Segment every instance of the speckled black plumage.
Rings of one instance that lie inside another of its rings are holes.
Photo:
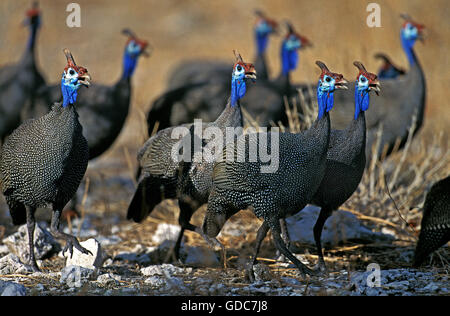
[[[55,103],[48,114],[40,118],[26,121],[12,133],[3,146],[1,161],[2,188],[7,200],[13,200],[31,207],[43,207],[50,204],[57,208],[63,207],[75,193],[87,167],[87,143],[82,133],[82,128],[78,120],[78,115],[73,106],[63,108],[60,103]]]
[[[222,161],[218,161],[214,166],[213,179],[213,186],[208,201],[208,206],[202,228],[206,236],[212,238],[217,236],[227,219],[240,210],[248,208],[252,209],[256,216],[263,218],[264,222],[258,231],[257,238],[256,252],[251,263],[251,271],[262,241],[270,228],[276,245],[280,252],[294,263],[302,274],[314,274],[290,252],[281,238],[281,231],[280,220],[301,210],[311,201],[320,184],[325,173],[327,153],[330,137],[330,119],[328,111],[331,107],[326,111],[322,102],[319,106],[321,113],[310,129],[297,134],[272,132],[268,133],[247,134],[240,137],[234,145],[234,157],[230,160],[225,150]],[[255,150],[272,154],[273,161],[278,161],[278,166],[272,163],[270,169],[263,170],[260,168],[268,163],[263,163],[260,154],[256,155]],[[330,73],[323,63],[316,62],[322,70],[321,81],[326,76],[332,76],[341,86],[345,81],[341,75]],[[330,101],[332,97],[329,91],[321,93],[323,100]],[[275,143],[272,149],[272,143],[278,139],[279,143]],[[278,158],[275,153],[278,152]]]
[[[175,257],[179,257],[179,249],[185,229],[200,232],[190,221],[193,214],[198,208],[207,202],[212,183],[212,177],[213,163],[204,161],[200,162],[173,162],[171,155],[172,147],[180,140],[171,138],[171,134],[176,127],[171,127],[160,131],[146,142],[138,153],[138,159],[141,171],[138,187],[128,208],[127,219],[132,219],[136,222],[140,222],[150,214],[156,205],[165,199],[178,199],[180,209],[179,222],[181,229],[174,249]],[[232,107],[228,104],[223,112],[215,122],[201,125],[202,130],[210,126],[218,126],[225,132],[225,126],[242,126],[242,117],[239,105]],[[189,131],[188,137],[193,136],[193,124],[183,124]]]
[[[440,247],[446,244],[450,239],[450,175],[434,184],[428,193],[425,200],[424,207],[423,216],[421,224],[421,229],[418,242],[416,247],[413,266],[417,267],[421,265],[429,255]]]
[[[329,139],[330,120],[328,114],[319,120],[308,130],[299,134],[279,133],[279,169],[273,173],[261,173],[260,167],[264,164],[260,161],[252,162],[238,162],[237,158],[241,155],[248,155],[248,147],[260,143],[255,136],[264,134],[246,134],[238,139],[235,149],[239,148],[239,142],[245,143],[246,152],[235,151],[236,160],[219,162],[214,166],[213,181],[214,185],[209,197],[207,211],[203,225],[203,230],[208,237],[216,237],[226,220],[241,209],[251,207],[255,215],[264,219],[264,225],[259,229],[266,232],[271,227],[277,248],[294,263],[302,272],[309,273],[310,271],[289,252],[280,238],[280,227],[279,220],[299,211],[311,200],[321,181],[325,171],[326,156]],[[271,133],[268,134],[268,149],[271,145]]]
[[[226,142],[226,127],[243,127],[242,116],[239,100],[233,107],[230,99],[225,108],[216,120],[210,123],[202,123],[198,125],[188,124],[182,125],[190,131],[185,135],[191,139],[191,154],[189,161],[174,162],[171,155],[172,149],[179,140],[170,137],[176,127],[166,128],[150,138],[140,150],[138,156],[141,171],[138,187],[128,208],[127,218],[139,222],[149,215],[155,206],[165,199],[170,198],[178,198],[180,210],[179,221],[181,228],[174,250],[175,256],[179,257],[179,249],[185,228],[200,233],[198,228],[191,224],[190,220],[193,214],[199,207],[207,202],[212,183],[213,161],[207,161],[202,158],[199,162],[192,159],[195,154],[194,137],[199,137],[195,128],[199,128],[203,131],[210,127],[218,127],[222,132],[224,139],[198,140],[201,147],[212,146],[218,142]]]
[[[323,227],[328,217],[346,201],[356,190],[360,182],[365,169],[366,159],[366,120],[365,111],[369,108],[363,110],[356,103],[362,101],[359,99],[355,99],[355,114],[357,118],[352,120],[346,129],[340,130],[332,129],[330,133],[330,140],[327,154],[326,169],[323,179],[312,200],[311,203],[321,207],[320,213],[313,230],[319,258],[318,268],[322,270],[326,270],[321,244],[321,235]],[[374,89],[378,94],[379,88],[379,82],[376,74],[368,73],[360,62],[353,63],[360,71],[357,77],[357,85],[362,75],[367,86],[358,94],[362,97],[364,92],[367,96],[367,102],[369,98],[370,89]]]
[[[98,157],[111,147],[121,131],[129,112],[131,93],[131,85],[130,78],[120,78],[114,85],[110,86],[98,84],[93,84],[79,94],[77,101],[77,111],[79,115],[79,120],[83,127],[85,136],[89,145],[89,159],[93,159]],[[46,88],[41,90],[35,106],[35,110],[38,114],[44,112],[49,99],[58,100],[62,100],[61,90],[59,85],[51,85]]]
[[[62,233],[59,229],[59,222],[62,210],[75,193],[85,173],[88,162],[88,146],[82,132],[82,127],[78,120],[78,115],[73,104],[66,102],[68,104],[55,103],[49,113],[39,118],[27,120],[23,123],[8,137],[1,150],[0,159],[0,188],[7,201],[13,221],[17,225],[27,222],[30,251],[30,264],[34,269],[38,270],[34,256],[33,232],[35,223],[34,214],[37,207],[51,206],[53,210],[51,230],[54,235],[66,239],[67,243],[65,249],[72,251],[73,246],[85,253],[89,252],[81,247],[75,237]],[[89,77],[85,68],[76,66],[70,51],[64,50],[68,60],[68,69],[73,73],[72,78],[78,73],[77,79],[72,79],[80,83],[76,89],[82,84],[88,85]],[[63,73],[63,80],[65,80],[66,72]]]

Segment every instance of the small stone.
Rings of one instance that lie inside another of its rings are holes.
[[[89,280],[95,279],[96,271],[94,270],[79,266],[75,266],[66,266],[61,272],[60,283],[65,284],[71,288],[80,287]]]
[[[80,245],[91,252],[93,254],[84,254],[74,247],[73,250],[73,255],[74,256],[70,257],[70,252],[66,251],[63,255],[67,257],[66,263],[66,267],[71,266],[78,266],[90,269],[100,268],[106,258],[106,256],[101,247],[100,243],[96,240],[92,238],[80,243]]]
[[[57,253],[61,248],[60,244],[58,243],[46,228],[44,228],[40,223],[35,226],[34,237],[34,251],[36,259],[43,259],[48,258],[52,255]],[[26,225],[21,225],[17,232],[3,239],[3,243],[7,246],[10,251],[11,252],[19,257],[22,262],[27,262],[29,259],[28,230]]]
[[[151,276],[155,275],[166,276],[167,273],[170,276],[180,274],[187,274],[191,272],[192,272],[192,268],[183,268],[177,267],[171,264],[163,264],[159,265],[153,265],[140,269],[141,273],[145,276]]]
[[[5,285],[3,290],[1,296],[26,296],[26,288],[21,284],[16,283],[12,282],[4,282],[8,284]]]
[[[203,247],[185,247],[184,251],[186,254],[186,258],[184,262],[186,265],[198,267],[217,267],[221,265],[218,257],[214,251],[209,248]]]
[[[148,278],[144,281],[144,283],[154,287],[160,287],[166,284],[166,282],[165,278],[158,276],[155,275]]]
[[[99,275],[96,281],[103,286],[110,285],[118,285],[121,278],[122,277],[118,276],[108,273],[103,274]]]
[[[152,241],[160,245],[163,241],[167,240],[171,240],[176,241],[176,240],[181,229],[180,226],[171,224],[163,223],[159,224],[155,232],[152,236]]]
[[[8,254],[0,259],[0,274],[4,275],[11,274],[24,274],[28,273],[32,271],[30,266],[23,264],[17,256],[13,254]]]
[[[10,250],[9,249],[6,245],[0,245],[0,258],[8,254],[9,254]]]
[[[255,282],[260,282],[271,281],[273,278],[270,269],[267,265],[259,263],[259,264],[254,265],[253,268],[255,280]]]
[[[119,236],[115,235],[110,235],[112,236],[100,236],[96,237],[97,241],[101,244],[102,247],[113,245],[114,245],[121,242],[122,240]]]

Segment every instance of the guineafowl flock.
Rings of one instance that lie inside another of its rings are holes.
[[[252,60],[230,47],[235,59],[234,64],[213,60],[188,60],[174,67],[167,84],[167,90],[152,101],[147,116],[148,138],[137,153],[137,185],[125,211],[127,220],[142,223],[163,200],[172,199],[178,200],[180,229],[173,251],[173,257],[180,262],[180,249],[185,230],[196,232],[212,247],[221,247],[225,267],[227,263],[225,247],[217,237],[230,217],[242,210],[249,209],[263,221],[256,235],[256,245],[247,267],[248,277],[254,279],[253,269],[264,239],[270,229],[277,251],[294,264],[301,274],[314,276],[327,272],[322,248],[321,237],[326,220],[355,193],[371,160],[384,157],[401,148],[423,125],[425,109],[426,84],[424,72],[414,47],[417,40],[422,40],[424,27],[405,14],[401,15],[400,41],[409,63],[409,70],[398,68],[384,52],[374,56],[383,62],[376,74],[366,69],[358,56],[354,56],[353,72],[345,75],[327,63],[317,60],[308,61],[320,71],[319,77],[308,83],[294,83],[291,74],[298,69],[300,52],[304,49],[315,50],[313,44],[288,21],[278,22],[261,10],[255,10],[256,22],[254,26],[255,56]],[[60,221],[63,209],[74,197],[87,169],[89,161],[102,155],[114,144],[124,126],[131,107],[133,74],[141,56],[150,57],[151,45],[128,28],[121,32],[126,38],[122,64],[122,73],[115,83],[109,86],[95,82],[85,68],[77,64],[69,49],[61,47],[67,62],[60,65],[62,76],[58,85],[47,85],[37,65],[35,48],[41,22],[41,11],[36,1],[26,13],[26,24],[29,29],[29,38],[24,52],[18,63],[0,67],[0,188],[5,198],[14,225],[28,225],[29,264],[34,271],[40,271],[33,252],[36,208],[49,207],[53,210],[49,231],[57,238],[66,240],[64,251],[73,252],[73,247],[86,254],[90,254],[75,237],[63,232]],[[425,262],[428,255],[450,240],[450,185],[448,177],[432,186],[425,200],[422,226],[412,264],[417,267]],[[293,254],[285,219],[301,211],[308,203],[320,207],[320,214],[312,230],[318,256],[317,267],[309,268]],[[286,110],[301,100],[306,100],[317,109],[317,116],[310,127],[298,133],[279,130],[289,124],[289,116]],[[275,77],[268,67],[266,49],[277,37],[281,37],[279,51],[280,73]],[[207,207],[201,227],[190,222],[193,214],[206,203]],[[259,124],[260,129],[248,128],[250,119]],[[87,58],[74,53],[84,65]],[[380,138],[377,133],[381,127],[383,131]]]

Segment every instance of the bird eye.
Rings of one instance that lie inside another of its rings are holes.
[[[238,72],[242,71],[242,68],[239,64],[236,69],[237,69]]]
[[[73,76],[74,74],[75,76],[75,71],[72,69],[70,69],[69,74]]]
[[[361,76],[360,79],[361,82],[364,83],[365,83],[367,79],[365,77]]]
[[[331,80],[331,78],[330,77],[326,77],[325,80],[326,82],[330,82]]]

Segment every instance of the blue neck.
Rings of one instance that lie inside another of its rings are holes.
[[[257,49],[258,54],[260,55],[264,54],[267,48],[268,44],[269,35],[266,33],[255,32],[255,37],[256,41]]]
[[[30,33],[28,41],[27,48],[30,50],[34,50],[36,39],[37,32],[39,27],[38,23],[36,23],[31,25],[30,26]]]
[[[236,106],[239,100],[240,99],[245,95],[246,91],[246,84],[244,79],[236,78],[233,77],[231,83],[231,92],[230,103],[231,107],[232,107]]]
[[[369,107],[370,98],[368,90],[358,90],[358,87],[356,82],[355,87],[355,106],[354,119],[357,120],[359,116],[362,111],[367,111]]]
[[[414,39],[406,39],[401,33],[401,40],[402,46],[407,56],[409,62],[411,66],[415,64],[416,62],[416,58],[415,54],[413,50],[414,45],[416,40]]]
[[[131,55],[126,52],[125,53],[123,59],[123,69],[122,78],[126,79],[130,78],[133,74],[137,64],[138,56],[139,55]]]
[[[292,71],[296,69],[298,64],[298,53],[296,49],[291,49],[291,50],[287,48],[285,42],[283,42],[281,49],[282,69],[282,74],[285,75],[289,74],[290,71]]]
[[[324,114],[328,112],[333,108],[334,102],[334,90],[332,91],[322,91],[320,88],[320,80],[319,83],[317,87],[317,94],[318,106],[319,110],[317,119],[321,119],[324,115]]]
[[[67,85],[64,84],[64,79],[62,79],[61,84],[61,88],[63,99],[63,107],[67,107],[69,104],[73,104],[76,102],[77,96],[78,87],[77,86]]]

